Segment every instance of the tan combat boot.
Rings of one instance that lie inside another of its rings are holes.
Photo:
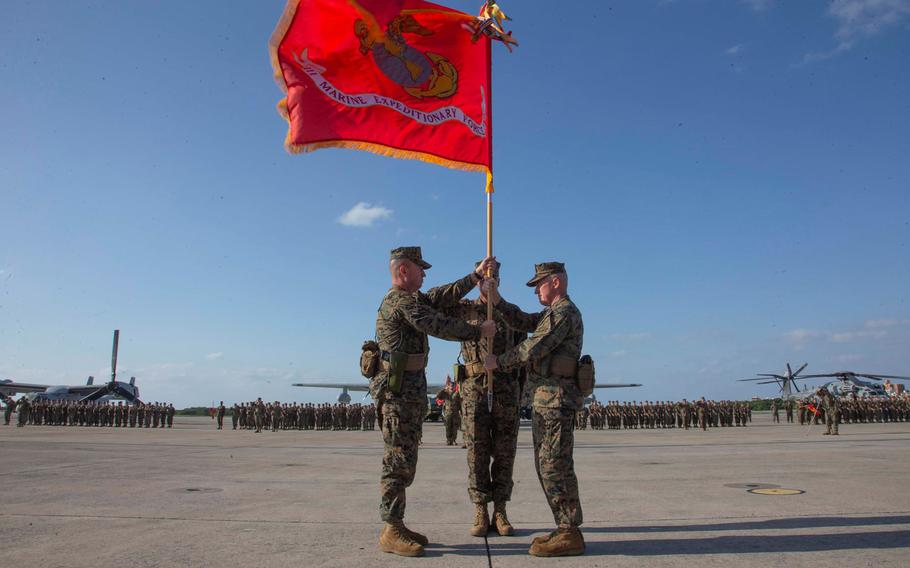
[[[475,506],[475,515],[473,525],[470,530],[470,535],[477,537],[483,537],[488,533],[490,525],[486,504],[477,503]]]
[[[426,536],[410,529],[403,524],[402,523],[402,528],[405,534],[413,540],[422,546],[427,546],[429,542]]]
[[[541,557],[549,557],[572,556],[584,554],[585,548],[585,543],[579,528],[559,528],[548,540],[541,542],[534,542],[529,550],[529,554]]]
[[[383,552],[392,553],[402,556],[409,557],[423,556],[425,552],[423,546],[410,537],[407,533],[401,520],[395,520],[387,523],[380,536],[379,542],[380,548]]]
[[[494,504],[494,509],[493,520],[497,531],[500,536],[511,536],[515,533],[513,527],[507,518],[505,502],[498,502]]]
[[[548,541],[557,534],[558,530],[550,533],[546,535],[537,536],[532,540],[532,544],[540,544],[544,543]]]

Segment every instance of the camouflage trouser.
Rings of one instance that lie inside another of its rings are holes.
[[[445,419],[445,431],[447,443],[454,444],[457,440],[457,435],[461,425],[461,415],[456,415],[454,416],[447,416]]]
[[[547,408],[535,406],[533,410],[532,429],[537,474],[556,523],[560,528],[577,527],[582,524],[583,518],[573,457],[575,410],[563,408]]]
[[[468,484],[469,497],[472,503],[503,502],[510,500],[513,488],[513,473],[519,427],[519,388],[517,380],[509,374],[497,373],[494,378],[494,399],[492,416],[488,409],[485,388],[485,377],[470,378],[464,382],[462,394],[464,402],[464,439],[468,450],[467,457],[469,477]]]
[[[406,506],[406,488],[412,484],[416,471],[419,443],[426,407],[425,403],[388,400],[383,402],[381,409],[381,428],[384,444],[384,454],[382,463],[380,513],[382,521],[398,520],[403,519]]]
[[[826,432],[829,434],[839,435],[838,426],[839,411],[831,411],[825,413],[826,428]]]

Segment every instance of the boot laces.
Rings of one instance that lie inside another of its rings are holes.
[[[411,545],[416,545],[418,544],[412,537],[409,530],[402,523],[400,524],[396,523],[391,525],[393,529],[394,534],[398,540],[406,544]]]

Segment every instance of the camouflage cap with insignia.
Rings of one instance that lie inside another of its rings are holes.
[[[406,247],[399,247],[391,250],[390,256],[390,260],[401,259],[405,259],[410,260],[425,270],[431,268],[431,265],[423,260],[422,256],[421,247],[417,246],[408,246]]]
[[[535,265],[535,275],[531,280],[527,282],[527,287],[536,287],[537,283],[549,276],[556,274],[565,273],[565,268],[564,263],[558,262],[545,262]]]

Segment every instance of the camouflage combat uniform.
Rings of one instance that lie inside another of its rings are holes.
[[[486,374],[483,365],[487,352],[487,339],[461,342],[461,353],[467,372],[461,387],[463,410],[464,440],[468,450],[468,490],[470,501],[478,505],[490,502],[503,503],[510,500],[513,488],[513,473],[520,419],[519,412],[520,386],[519,371],[509,372],[498,370],[494,372],[493,386],[494,390],[492,415],[488,408],[486,396]],[[498,312],[494,312],[494,318],[498,323],[493,345],[493,354],[499,355],[518,344],[527,335],[512,329]],[[479,300],[463,301],[454,309],[447,312],[457,318],[479,326],[486,318],[487,306]]]
[[[456,390],[450,393],[444,391],[441,398],[445,401],[443,407],[446,441],[447,445],[454,445],[457,441],[457,435],[462,423],[462,398],[460,392]]]
[[[581,355],[584,328],[581,312],[566,295],[538,314],[527,314],[503,300],[496,307],[513,329],[533,332],[530,337],[498,357],[498,367],[506,372],[527,365],[529,372],[529,388],[533,389],[532,433],[537,474],[558,528],[578,528],[584,522],[573,458],[575,414],[583,405],[583,399],[573,376],[556,374],[553,369],[558,358],[577,362]],[[561,263],[546,263],[536,267],[537,275],[530,285],[541,275],[563,272]]]
[[[413,481],[416,470],[419,440],[422,432],[422,423],[427,410],[427,388],[424,368],[403,371],[399,394],[394,393],[388,388],[389,376],[388,355],[393,352],[410,354],[415,359],[425,358],[429,352],[428,335],[449,340],[467,340],[480,338],[480,328],[457,319],[447,317],[438,310],[454,306],[476,286],[472,273],[451,284],[434,288],[425,293],[419,292],[410,293],[394,287],[387,292],[378,310],[376,322],[376,340],[383,354],[383,363],[379,372],[371,381],[371,395],[377,404],[381,430],[384,442],[384,455],[382,464],[380,514],[384,522],[403,520],[406,504],[406,489]],[[405,247],[392,251],[392,258],[408,258],[426,270],[430,265],[422,261],[419,247]]]

